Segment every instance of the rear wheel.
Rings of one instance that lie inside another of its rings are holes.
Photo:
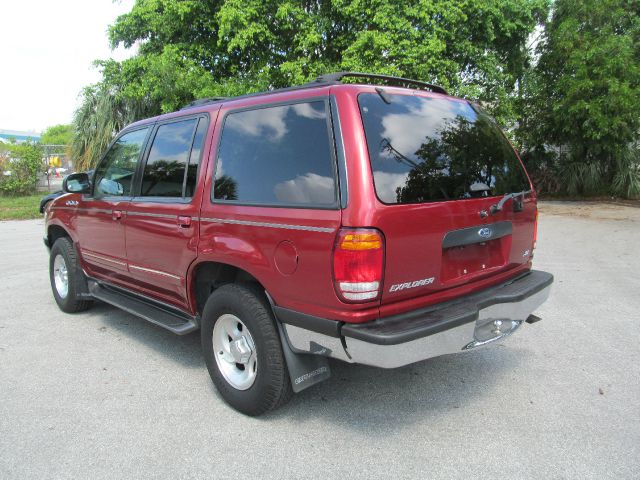
[[[291,398],[292,390],[277,328],[270,308],[260,291],[248,285],[227,284],[216,289],[209,298],[203,311],[201,334],[203,352],[209,373],[216,387],[227,403],[237,410],[248,415],[256,416],[277,408],[287,402]]]
[[[78,261],[74,247],[70,239],[66,237],[62,237],[57,240],[51,249],[50,260],[50,279],[53,295],[56,302],[61,310],[68,313],[74,313],[88,309],[92,304],[91,300],[78,299],[77,296],[76,286],[78,281],[77,274],[82,271],[78,268]]]

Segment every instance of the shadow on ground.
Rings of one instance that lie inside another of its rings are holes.
[[[157,354],[177,363],[181,368],[205,368],[202,356],[199,331],[183,336],[176,335],[160,327],[150,323],[145,320],[110,305],[97,301],[87,313],[90,317],[100,321],[103,325],[98,329],[106,333],[118,336],[124,336],[146,348],[152,350]]]
[[[416,420],[428,417],[436,417],[446,420],[446,413],[459,414],[461,408],[473,406],[475,399],[487,396],[495,384],[514,374],[529,352],[515,349],[506,344],[499,344],[488,348],[461,354],[439,357],[397,369],[387,370],[331,360],[332,377],[328,380],[294,396],[291,402],[280,409],[256,420],[262,423],[294,418],[300,425],[320,418],[333,423],[340,428],[351,431],[391,433],[412,425]],[[91,317],[99,317],[107,331],[125,337],[176,363],[175,375],[180,375],[180,369],[206,368],[202,357],[199,332],[180,337],[109,305],[97,303],[90,312]],[[211,383],[201,386],[220,402],[224,402]]]
[[[456,355],[438,357],[397,369],[387,370],[359,365],[351,365],[332,360],[332,378],[325,382],[295,396],[291,404],[267,417],[293,417],[302,423],[315,417],[321,417],[347,430],[385,435],[411,426],[418,420],[426,418],[438,418],[446,423],[447,413],[458,415],[462,409],[472,406],[477,399],[492,395],[491,390],[495,384],[500,382],[515,372],[523,359],[523,353],[503,345],[495,345],[487,349]],[[489,417],[493,412],[486,412]]]

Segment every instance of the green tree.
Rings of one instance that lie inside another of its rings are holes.
[[[167,46],[173,47],[169,54],[188,63],[191,70],[201,68],[215,81],[194,85],[201,93],[245,93],[247,89],[281,87],[302,83],[328,71],[357,70],[404,76],[440,83],[456,92],[493,103],[508,98],[526,66],[528,55],[526,41],[532,31],[547,15],[549,0],[411,0],[401,3],[394,0],[321,0],[309,1],[277,0],[232,0],[214,1],[138,0],[130,13],[120,16],[108,32],[112,46],[140,44],[140,57],[168,57]],[[142,84],[146,76],[155,77],[158,71],[150,60],[145,66],[136,59],[122,63],[135,63],[142,67],[143,76],[137,75],[133,83]],[[505,107],[505,115],[510,116],[509,107]]]
[[[409,77],[442,84],[452,92],[488,103],[503,122],[512,122],[516,117],[512,99],[528,61],[527,39],[536,26],[547,17],[549,0],[410,0],[403,2],[387,0],[137,0],[130,12],[119,17],[109,30],[111,46],[138,46],[138,55],[121,62],[110,60],[97,62],[103,73],[103,81],[84,92],[78,120],[87,119],[86,113],[107,114],[102,120],[89,120],[90,128],[76,121],[76,152],[87,162],[95,161],[98,146],[102,147],[121,119],[171,111],[198,97],[235,95],[303,83],[330,71],[355,70]],[[103,95],[110,96],[111,111],[96,108],[95,103]]]
[[[145,100],[122,96],[117,86],[109,85],[104,81],[96,85],[85,87],[80,95],[81,101],[79,108],[75,111],[73,120],[74,132],[71,148],[71,156],[78,171],[93,168],[100,157],[104,152],[116,133],[130,123],[141,118],[152,115],[158,110],[144,101]]]
[[[73,134],[73,125],[67,124],[61,124],[49,127],[43,132],[40,139],[40,143],[47,145],[71,145]]]
[[[2,168],[6,171],[10,172],[10,175],[4,175],[0,180],[0,193],[7,195],[26,195],[35,192],[38,178],[38,174],[44,170],[43,155],[42,148],[38,143],[29,142],[17,143],[2,146],[5,151],[0,157],[4,157]]]
[[[564,181],[556,186],[572,194],[586,194],[610,191],[627,196],[640,195],[640,168],[637,142],[640,130],[640,6],[637,0],[557,0],[554,5],[552,20],[546,27],[539,50],[540,56],[528,86],[528,102],[526,120],[523,124],[523,137],[531,158],[539,160],[534,166],[543,174],[550,169]]]

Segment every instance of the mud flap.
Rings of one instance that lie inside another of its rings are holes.
[[[297,393],[325,380],[330,377],[330,369],[327,357],[311,354],[297,354],[291,348],[283,328],[279,321],[276,321],[281,339],[282,346],[290,377],[293,391]]]
[[[75,284],[76,297],[78,300],[89,299],[93,298],[89,290],[88,284],[87,277],[79,262],[80,256],[78,250],[75,243],[73,245],[77,261],[75,271],[76,286]]]

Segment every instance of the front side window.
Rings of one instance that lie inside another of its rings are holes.
[[[494,196],[530,190],[529,181],[512,147],[504,137],[493,119],[464,101],[445,98],[420,97],[411,95],[387,94],[388,103],[376,93],[362,93],[358,98],[377,195],[382,202],[393,204],[402,204],[454,200],[485,196]]]
[[[159,126],[152,144],[144,170],[142,181],[141,196],[162,197],[183,197],[183,193],[186,176],[186,171],[190,155],[194,134],[198,118],[186,120]]]
[[[106,154],[103,160],[95,172],[94,179],[95,188],[94,193],[95,197],[112,196],[126,196],[130,195],[133,178],[140,155],[148,130],[148,128],[144,128],[123,135],[117,139]]]
[[[269,107],[231,113],[226,117],[218,150],[213,196],[216,200],[249,204],[324,207],[330,207],[336,204],[335,162],[332,156],[328,130],[326,105],[324,101],[309,101],[311,102]]]

